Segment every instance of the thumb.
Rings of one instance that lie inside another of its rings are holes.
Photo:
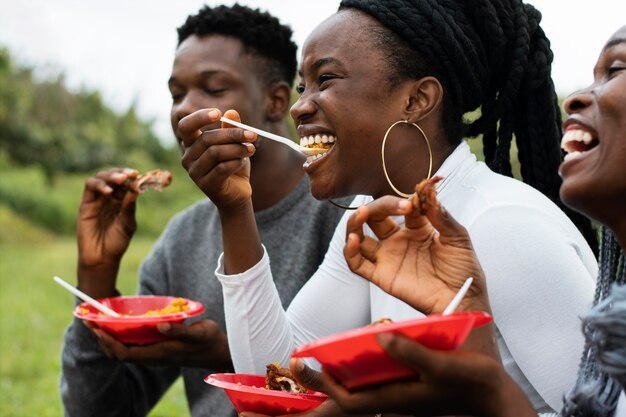
[[[425,347],[419,343],[400,335],[389,333],[382,333],[377,335],[378,342],[388,354],[402,364],[419,372],[428,373],[434,368],[440,365],[442,360],[442,353]]]
[[[317,391],[324,392],[324,385],[323,378],[321,373],[316,371],[305,365],[303,361],[296,358],[292,358],[290,362],[290,369],[296,380],[299,384],[304,386],[309,389]]]
[[[236,121],[237,122],[241,122],[241,118],[239,114],[236,110],[231,110],[226,111],[223,116],[225,118]],[[236,127],[225,122],[222,122],[221,127],[223,128]]]

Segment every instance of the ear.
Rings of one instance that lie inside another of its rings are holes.
[[[268,87],[266,110],[266,116],[269,121],[274,122],[279,122],[285,118],[290,106],[291,92],[291,88],[285,81],[280,81]]]
[[[441,106],[443,98],[443,87],[437,78],[431,76],[427,76],[411,83],[409,87],[410,89],[406,99],[403,111],[405,112],[407,120],[411,122],[417,123],[425,119]]]

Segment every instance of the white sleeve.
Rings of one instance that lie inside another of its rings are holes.
[[[587,311],[592,301],[597,267],[584,240],[575,233],[571,224],[535,207],[522,207],[518,205],[489,207],[475,219],[467,228],[487,278],[487,285],[495,322],[513,358],[529,382],[549,406],[556,410],[561,408],[563,395],[572,387],[575,381],[584,341],[579,317]]]
[[[264,374],[266,365],[275,361],[286,367],[295,347],[328,335],[370,323],[369,283],[349,270],[343,254],[346,223],[350,213],[346,213],[338,225],[324,260],[320,267],[293,299],[286,313],[283,309],[270,271],[270,261],[264,247],[264,256],[259,263],[241,274],[223,275],[222,254],[219,259],[216,274],[222,285],[227,332],[232,359],[236,372],[241,373]]]

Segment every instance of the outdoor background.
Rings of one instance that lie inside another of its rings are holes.
[[[166,84],[176,43],[176,27],[183,23],[186,16],[197,11],[204,2],[193,0],[184,1],[112,0],[106,2],[83,0],[28,0],[20,1],[0,0],[0,415],[8,417],[49,416],[63,415],[58,393],[59,359],[64,329],[70,321],[74,298],[51,280],[55,274],[75,284],[76,247],[74,240],[74,224],[85,178],[108,166],[131,166],[143,171],[156,168],[170,169],[174,175],[173,185],[161,193],[149,192],[139,198],[137,213],[139,228],[120,271],[119,290],[128,295],[136,290],[136,270],[171,215],[203,197],[179,165],[179,157],[169,126],[170,99]],[[562,97],[592,81],[592,67],[605,39],[625,22],[626,5],[612,0],[531,0],[544,14],[542,26],[552,41],[555,58],[552,77]],[[338,0],[296,1],[260,0],[239,2],[270,11],[293,28],[295,40],[300,46],[317,23],[335,11]],[[183,390],[179,382],[149,416],[188,416]]]

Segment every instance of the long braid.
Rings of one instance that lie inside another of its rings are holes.
[[[578,228],[593,249],[597,251],[597,239],[589,220],[565,207],[560,201],[558,167],[562,160],[562,153],[560,149],[561,121],[555,89],[551,77],[551,65],[553,57],[549,42],[540,26],[541,14],[533,7],[518,0],[402,0],[342,0],[340,8],[353,7],[371,15],[397,37],[393,41],[388,57],[404,76],[417,77],[434,74],[444,86],[444,111],[446,137],[455,146],[464,136],[471,137],[483,135],[483,146],[486,162],[494,172],[512,176],[510,156],[511,141],[515,138],[523,181],[537,189],[563,209]],[[468,123],[463,122],[463,114],[481,109],[480,118]]]
[[[564,406],[561,412],[562,417],[609,417],[613,415],[619,395],[626,382],[626,268],[624,254],[614,236],[607,228],[602,227],[599,276],[597,281],[592,312],[583,319],[583,331],[586,337],[586,341],[576,384],[564,399]]]

